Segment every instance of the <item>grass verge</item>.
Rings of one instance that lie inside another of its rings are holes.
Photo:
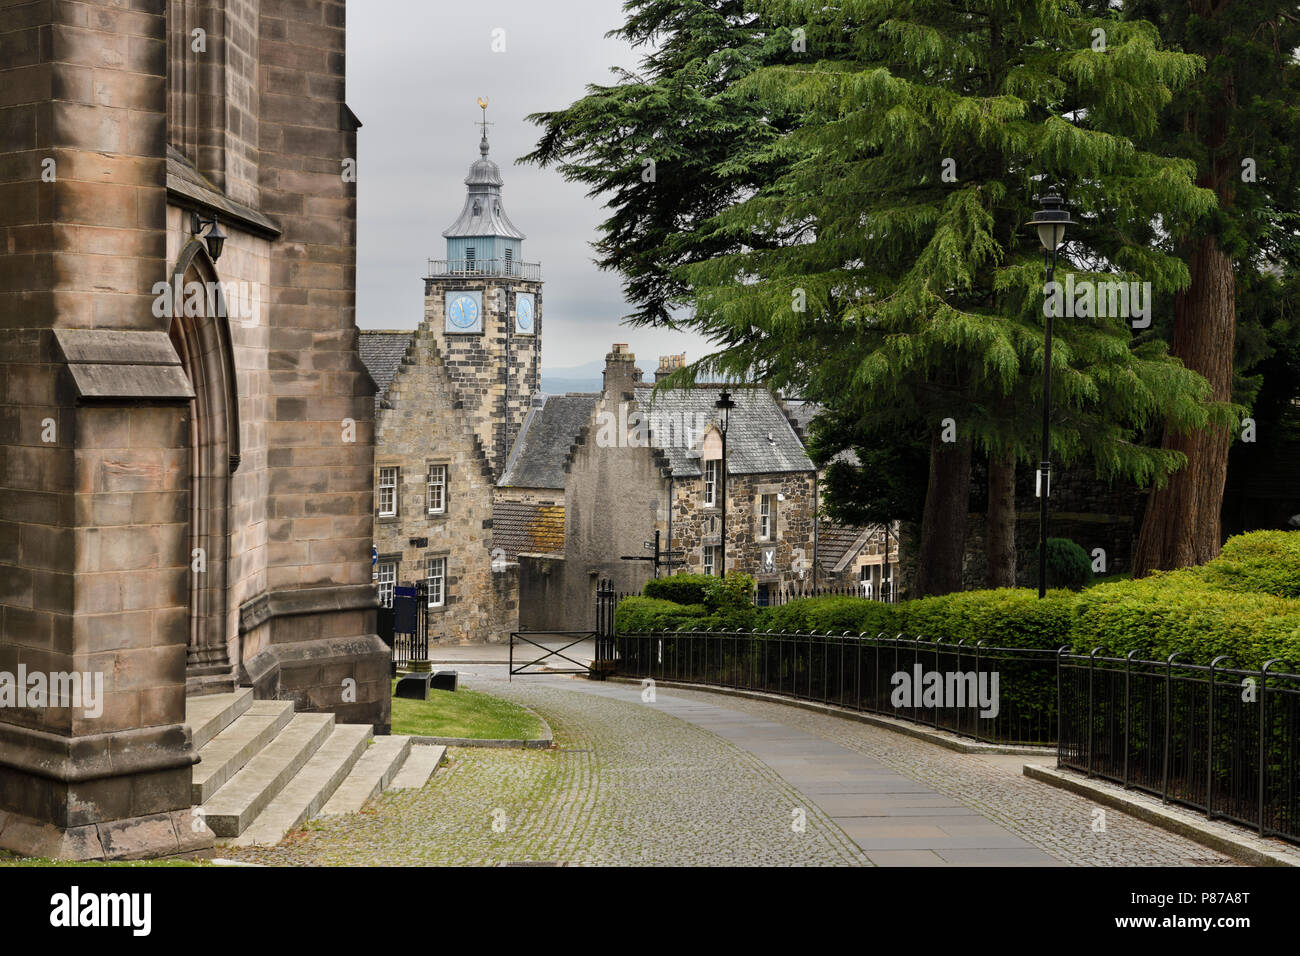
[[[428,701],[393,697],[392,702],[392,734],[482,739],[512,739],[529,740],[541,738],[543,732],[542,725],[535,715],[517,704],[477,691],[458,689],[457,691],[431,690]]]

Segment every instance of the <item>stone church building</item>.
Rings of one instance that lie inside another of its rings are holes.
[[[0,709],[0,846],[23,852],[80,857],[185,853],[213,837],[189,812],[195,751],[187,721],[187,702],[241,686],[386,732],[389,718],[388,652],[375,633],[376,600],[371,571],[374,384],[360,359],[354,319],[357,121],[345,104],[345,3],[338,0],[90,0],[0,6],[0,463],[0,673],[103,675],[102,712],[28,699]],[[498,462],[506,439],[475,421],[473,440]],[[477,352],[467,341],[450,359],[473,366]],[[464,284],[446,276],[434,282],[450,296]]]

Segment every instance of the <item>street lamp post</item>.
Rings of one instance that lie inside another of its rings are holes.
[[[724,389],[715,405],[719,415],[719,426],[721,437],[721,455],[719,480],[721,501],[721,520],[720,577],[725,579],[726,569],[727,525],[727,436],[729,424],[729,414],[735,406],[729,391]]]
[[[1045,341],[1043,379],[1041,453],[1036,485],[1040,503],[1039,563],[1038,574],[1039,598],[1046,597],[1047,535],[1051,472],[1050,455],[1050,423],[1051,367],[1053,325],[1052,309],[1048,307],[1047,291],[1053,281],[1058,249],[1063,242],[1066,229],[1072,222],[1068,211],[1063,208],[1063,202],[1054,185],[1040,201],[1040,208],[1027,225],[1036,229],[1043,248],[1046,273],[1044,308],[1045,326]]]

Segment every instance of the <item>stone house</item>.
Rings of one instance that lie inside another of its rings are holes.
[[[430,641],[503,641],[518,624],[518,567],[513,554],[493,545],[493,516],[497,481],[505,474],[512,449],[531,412],[538,387],[542,314],[541,266],[522,261],[522,234],[510,221],[502,205],[500,169],[490,160],[485,126],[477,159],[470,168],[462,213],[444,233],[447,258],[428,262],[423,320],[415,330],[361,332],[361,355],[379,390],[375,397],[376,453],[374,463],[374,575],[381,603],[390,606],[395,585],[425,582]]]
[[[566,457],[564,605],[568,628],[589,628],[597,580],[610,579],[617,591],[637,591],[655,571],[652,561],[626,559],[649,557],[657,531],[667,558],[657,571],[720,574],[723,557],[721,457],[722,441],[715,404],[724,386],[712,385],[655,393],[625,346],[617,343],[606,357],[604,387],[587,422]],[[759,604],[818,587],[854,582],[858,558],[869,538],[859,529],[824,555],[819,551],[818,472],[806,453],[796,420],[782,401],[763,387],[730,386],[735,405],[727,431],[726,530],[726,570],[746,572],[755,578]],[[663,359],[657,378],[681,365],[680,355]]]
[[[244,686],[386,732],[389,719],[388,652],[375,634],[376,601],[369,560],[372,532],[373,382],[358,357],[354,318],[357,121],[345,104],[345,3],[340,0],[90,0],[82,3],[0,4],[0,348],[0,671],[103,675],[103,713],[92,717],[69,705],[0,708],[0,846],[68,856],[185,852],[212,835],[188,820],[195,749],[187,723],[187,701]]]

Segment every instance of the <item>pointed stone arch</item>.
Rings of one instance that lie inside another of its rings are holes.
[[[192,238],[183,248],[171,272],[172,310],[168,333],[194,391],[189,420],[189,516],[191,568],[188,579],[189,637],[186,672],[188,693],[215,693],[233,690],[235,677],[230,644],[234,634],[230,596],[231,578],[231,481],[240,461],[240,435],[236,370],[226,301],[215,265],[201,242]],[[193,283],[203,292],[195,297]]]

